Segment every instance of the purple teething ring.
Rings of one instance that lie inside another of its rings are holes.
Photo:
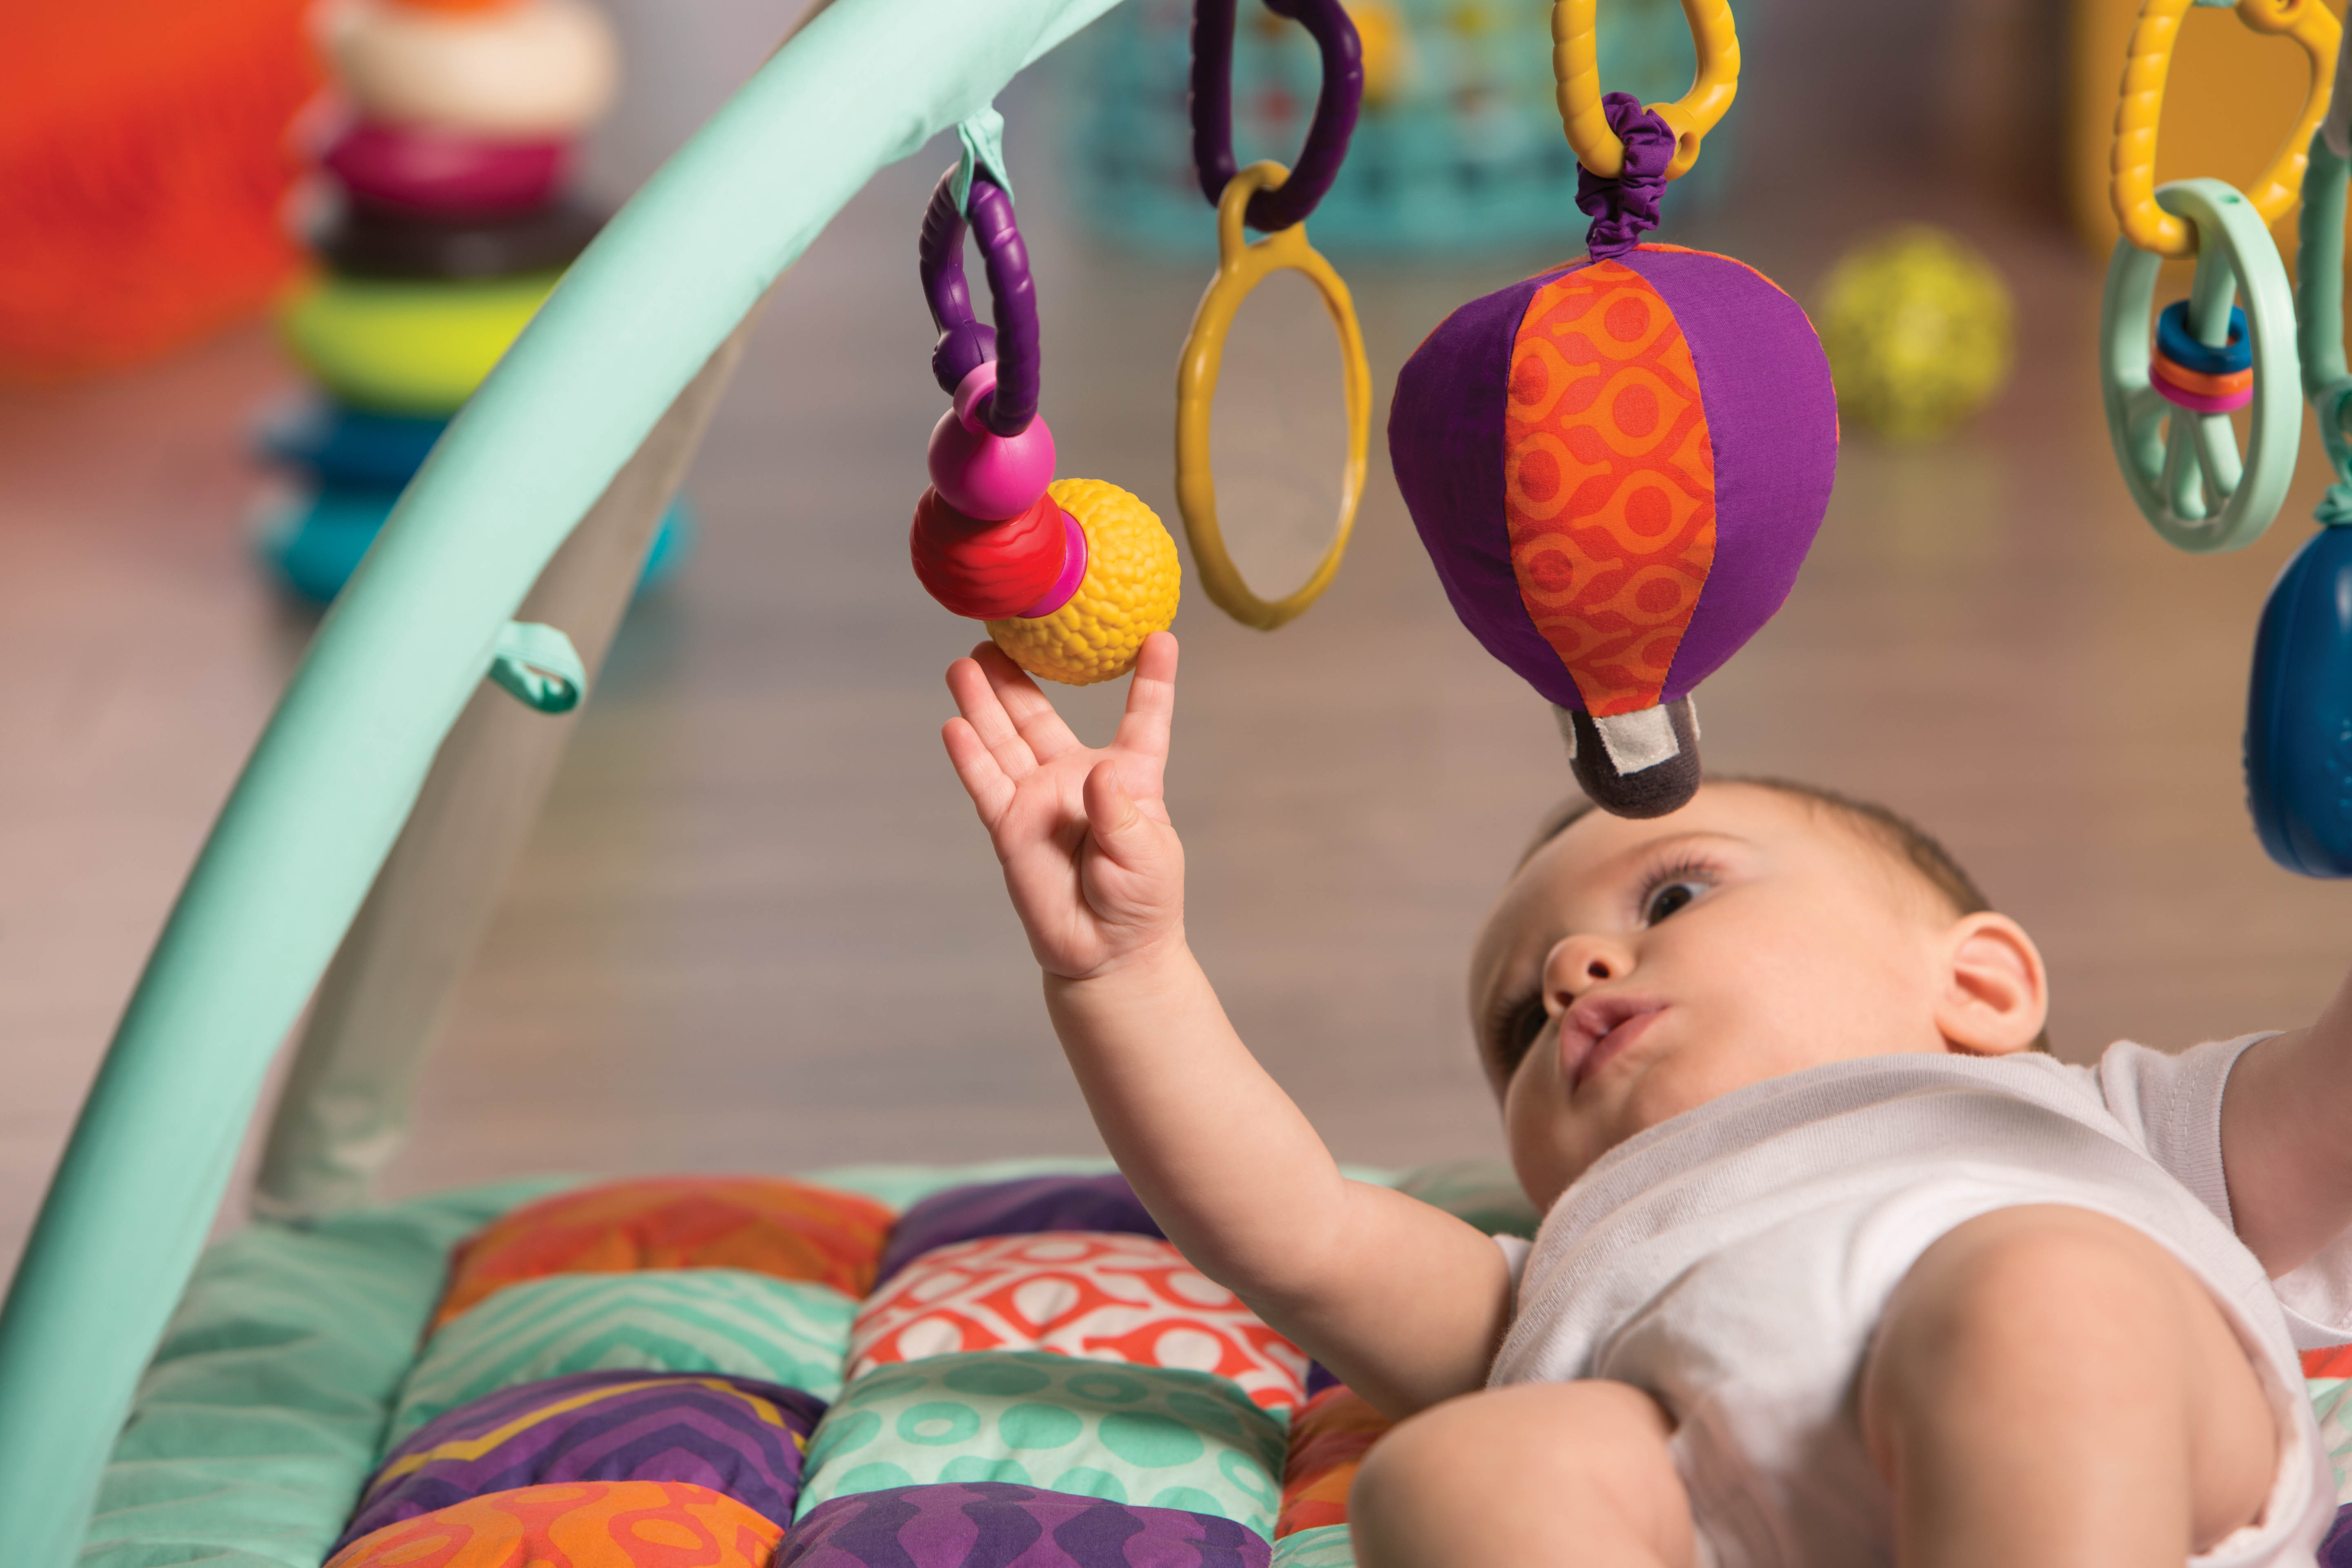
[[[923,221],[919,253],[920,275],[932,319],[942,334],[933,353],[933,374],[943,391],[953,395],[970,374],[989,359],[996,360],[996,388],[977,405],[978,419],[992,434],[1009,438],[1024,432],[1036,414],[1040,392],[1039,334],[1034,280],[1009,196],[982,173],[975,172],[963,212],[956,208],[951,169],[935,188]],[[993,331],[976,320],[963,268],[962,245],[968,211],[971,227],[981,247],[992,300]]]
[[[1265,0],[1270,12],[1300,22],[1315,38],[1321,53],[1322,83],[1305,143],[1284,185],[1254,193],[1244,213],[1247,225],[1267,234],[1289,227],[1308,216],[1337,176],[1358,118],[1364,79],[1359,35],[1339,0]],[[1215,206],[1238,170],[1232,146],[1231,79],[1236,0],[1197,0],[1193,27],[1191,96],[1194,158],[1203,195]]]

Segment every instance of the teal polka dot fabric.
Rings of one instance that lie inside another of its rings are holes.
[[[574,1373],[618,1369],[720,1373],[785,1385],[829,1401],[839,1392],[856,1303],[831,1287],[735,1269],[689,1268],[628,1273],[554,1275],[506,1287],[448,1322],[430,1339],[403,1385],[384,1446],[389,1448],[445,1411],[505,1389]]]
[[[1108,1363],[1038,1352],[984,1352],[936,1356],[887,1367],[854,1380],[819,1424],[811,1444],[800,1504],[801,1517],[834,1498],[932,1482],[1002,1482],[1227,1520],[1271,1537],[1279,1506],[1286,1439],[1286,1425],[1225,1379],[1205,1373]]]

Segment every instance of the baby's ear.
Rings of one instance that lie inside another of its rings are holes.
[[[2031,938],[2012,919],[1987,910],[1963,917],[1948,931],[1943,947],[1945,970],[1937,1006],[1937,1022],[1949,1049],[1959,1054],[1988,1056],[2006,1055],[2029,1048],[2042,1033],[2047,1015],[2047,983],[2042,960]]]

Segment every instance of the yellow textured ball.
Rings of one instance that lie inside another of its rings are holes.
[[[1136,496],[1105,481],[1072,478],[1052,483],[1047,494],[1080,523],[1087,537],[1088,553],[1085,576],[1071,600],[1052,615],[1033,620],[1014,617],[986,622],[992,638],[1010,658],[1033,675],[1071,685],[1093,684],[1118,677],[1130,669],[1147,636],[1170,626],[1177,610],[1182,573],[1173,541],[1154,512]]]
[[[1913,225],[1864,243],[1839,260],[1824,283],[1817,323],[1833,379],[1841,415],[1895,440],[1926,440],[1943,434],[1989,403],[2007,379],[2013,357],[2011,297],[1997,269],[1974,248],[1942,230]]]

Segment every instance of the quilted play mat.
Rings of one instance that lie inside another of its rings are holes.
[[[247,1568],[1121,1568],[1348,1565],[1347,1491],[1360,1459],[1388,1423],[1179,1256],[1117,1173],[1068,1163],[970,1168],[858,1168],[793,1177],[707,1176],[506,1184],[290,1225],[263,1222],[209,1250],[144,1376],[102,1482],[82,1562],[93,1568],[208,1563]],[[1536,1219],[1501,1169],[1458,1163],[1408,1172],[1398,1184],[1490,1227],[1529,1233]]]
[[[82,1563],[89,1568],[1351,1568],[1347,1492],[1362,1458],[1391,1423],[1183,1261],[1116,1172],[1060,1162],[954,1169],[864,1167],[793,1177],[710,1176],[511,1184],[238,1234],[207,1253],[144,1378],[101,1486]],[[1464,1161],[1407,1172],[1396,1184],[1489,1229],[1529,1235],[1537,1220],[1504,1168]],[[2352,1451],[2344,1418],[2352,1358],[2338,1350],[2307,1357],[2311,1393],[2340,1468]]]

